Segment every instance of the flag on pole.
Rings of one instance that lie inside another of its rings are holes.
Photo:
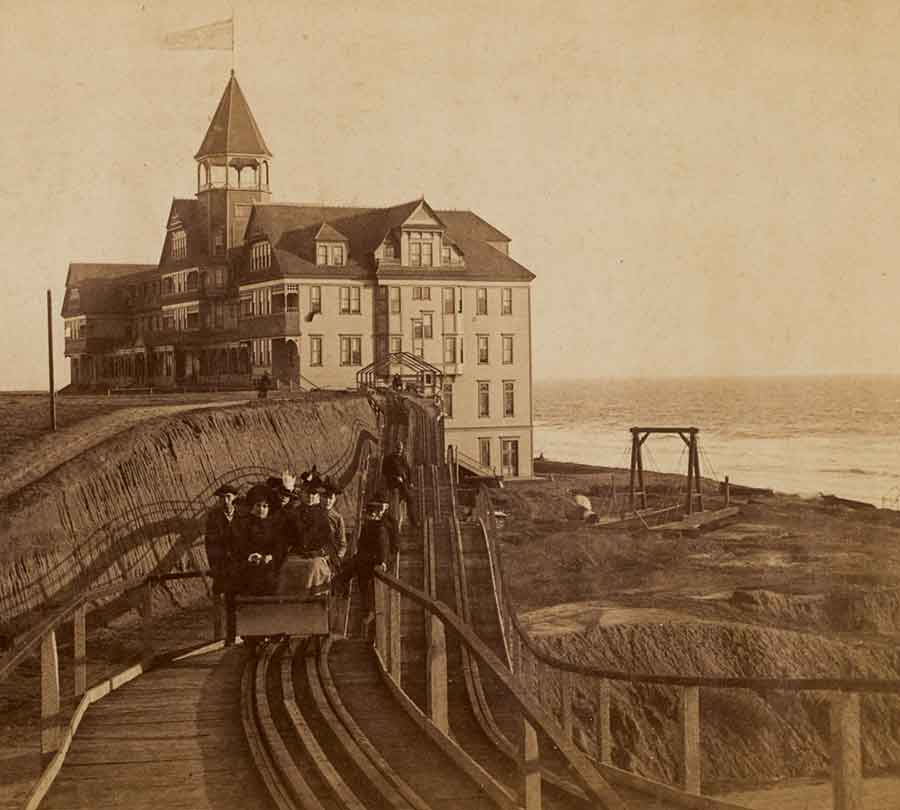
[[[233,18],[193,28],[168,34],[164,37],[163,46],[168,49],[223,50],[234,51],[234,31]]]

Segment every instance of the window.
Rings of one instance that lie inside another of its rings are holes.
[[[441,251],[441,265],[449,265],[451,262],[451,250],[449,246],[442,246]]]
[[[345,264],[344,257],[344,249],[343,245],[334,245],[331,249],[331,264],[335,266],[342,266]]]
[[[419,242],[410,242],[409,251],[410,249],[410,266],[422,266],[422,244]]]
[[[512,315],[512,288],[502,288],[501,295],[501,315]]]
[[[271,339],[255,339],[251,341],[251,362],[253,366],[271,366]]]
[[[187,245],[186,234],[184,230],[177,230],[172,233],[171,258],[176,259],[184,259],[187,255]]]
[[[485,335],[477,335],[478,358],[477,362],[480,364],[485,364],[489,363],[489,336]]]
[[[432,266],[433,246],[433,235],[429,232],[410,231],[409,234],[409,262],[410,266]]]
[[[511,364],[514,362],[513,355],[513,335],[502,335],[502,364]]]
[[[412,296],[413,300],[431,300],[430,287],[413,287]]]
[[[360,314],[360,293],[361,287],[340,287],[340,314]]]
[[[390,299],[390,314],[399,314],[401,311],[401,289],[398,287],[390,287],[389,297]]]
[[[455,292],[454,288],[443,288],[442,292],[443,300],[443,314],[454,314],[456,309],[455,304]]]
[[[453,383],[444,383],[442,389],[442,410],[446,418],[453,418]]]
[[[412,335],[414,340],[421,340],[423,336],[423,323],[422,319],[412,319]]]
[[[321,313],[321,287],[317,285],[309,286],[309,309],[311,313]]]
[[[433,339],[433,314],[429,312],[422,314],[423,336],[426,339]]]
[[[310,336],[310,366],[322,366],[322,336]]]
[[[240,301],[240,314],[241,318],[248,318],[253,316],[253,300],[250,294],[242,294]]]
[[[328,249],[327,245],[323,244],[317,244],[317,252],[316,265],[327,265],[328,261]]]
[[[388,239],[384,244],[384,248],[383,255],[386,260],[394,260],[396,256],[395,247],[394,243]]]
[[[478,417],[490,417],[490,383],[487,381],[478,381]]]
[[[214,285],[217,287],[224,287],[226,284],[227,275],[227,271],[223,268],[216,268],[214,271]]]
[[[190,271],[186,277],[186,290],[195,290],[199,288],[200,284],[200,279],[198,271]]]
[[[218,227],[214,230],[213,239],[213,256],[221,256],[225,254],[226,245],[225,244],[225,231],[223,227]]]
[[[482,466],[487,468],[491,468],[491,439],[488,437],[478,437],[479,455],[479,460]]]
[[[514,390],[515,386],[514,381],[503,381],[503,413],[504,417],[511,417],[515,415],[515,392]]]
[[[501,472],[503,476],[518,477],[519,473],[519,463],[518,458],[519,454],[518,447],[518,439],[501,439],[502,463],[502,467]]]
[[[361,337],[357,336],[340,336],[340,364],[343,366],[358,366],[362,365],[361,354]]]
[[[483,288],[477,288],[476,293],[476,315],[488,315],[487,298],[487,288],[481,287]]]
[[[429,267],[433,265],[432,254],[433,256],[433,245],[431,241],[422,242],[422,266],[426,266]]]
[[[402,336],[391,336],[389,340],[390,352],[393,354],[402,352]]]
[[[456,364],[456,337],[452,336],[444,337],[444,363],[451,364]]]
[[[263,240],[253,244],[251,248],[251,271],[267,269],[270,265],[271,259],[270,242]]]

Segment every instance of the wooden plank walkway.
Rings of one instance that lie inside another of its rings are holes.
[[[83,720],[62,769],[41,807],[47,810],[91,810],[102,807],[202,810],[267,810],[273,806],[254,767],[241,725],[240,680],[247,653],[238,646],[155,669],[93,705]]]

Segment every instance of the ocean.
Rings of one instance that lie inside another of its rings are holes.
[[[812,496],[821,492],[900,509],[900,376],[808,376],[632,379],[616,378],[574,381],[536,381],[534,389],[535,424],[534,451],[550,459],[628,468],[632,426],[694,426],[699,428],[701,474],[722,480],[726,474],[735,483]],[[687,457],[680,437],[651,436],[643,447],[645,468],[661,472],[686,472]]]

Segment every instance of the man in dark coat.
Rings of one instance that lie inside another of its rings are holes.
[[[220,602],[224,600],[226,635],[226,644],[233,643],[235,634],[234,625],[234,597],[235,557],[238,539],[237,534],[239,522],[236,507],[238,491],[230,485],[225,485],[216,490],[215,495],[219,497],[219,503],[207,513],[205,532],[205,546],[212,579],[212,591],[216,609],[220,610]]]
[[[398,441],[393,452],[385,457],[382,464],[382,476],[384,485],[389,492],[397,490],[401,498],[406,501],[408,521],[414,527],[418,525],[415,501],[410,492],[411,486],[411,476],[409,466],[404,455],[404,445],[402,441]]]
[[[349,591],[349,585],[353,577],[357,578],[359,590],[366,611],[366,615],[363,621],[364,635],[367,635],[368,628],[374,618],[374,597],[373,582],[375,569],[385,570],[390,556],[390,541],[387,530],[381,519],[382,505],[379,501],[372,501],[367,504],[363,526],[359,535],[357,551],[354,557],[344,565],[334,584],[335,593],[346,595]]]

